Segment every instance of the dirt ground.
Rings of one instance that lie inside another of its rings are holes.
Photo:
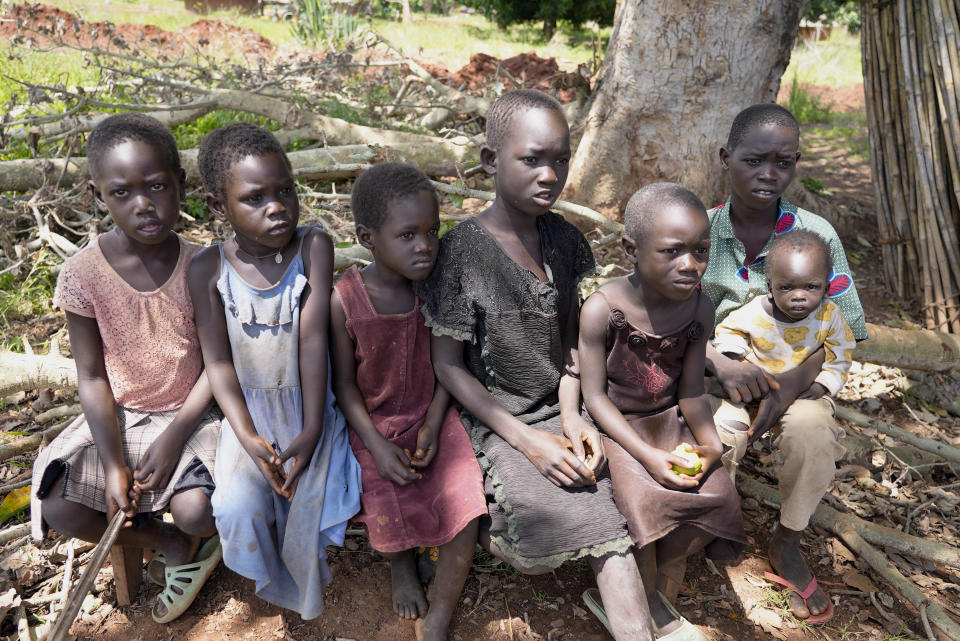
[[[389,568],[359,533],[350,535],[345,547],[329,552],[334,581],[325,590],[326,613],[310,623],[254,597],[251,583],[221,565],[187,614],[170,625],[154,624],[149,611],[159,588],[144,581],[134,606],[116,607],[109,565],[100,572],[101,606],[82,614],[71,631],[80,639],[102,641],[179,640],[202,641],[222,639],[264,641],[313,639],[327,641],[390,641],[413,638],[413,624],[398,620],[392,611]],[[862,593],[851,589],[866,570],[836,539],[814,529],[805,536],[805,550],[820,582],[836,599],[837,616],[829,625],[816,629],[800,625],[786,613],[776,591],[761,579],[766,568],[765,544],[775,520],[775,510],[750,498],[743,501],[749,544],[740,562],[710,565],[700,556],[692,558],[677,608],[714,639],[816,638],[843,641],[854,635],[859,639],[889,639],[903,631],[880,617]],[[479,553],[462,595],[451,638],[457,641],[545,639],[549,641],[600,641],[610,638],[596,619],[585,611],[580,595],[593,581],[586,563],[570,564],[549,575],[525,577]],[[829,189],[829,204],[845,222],[840,226],[846,248],[857,260],[852,269],[870,321],[909,320],[906,304],[892,299],[883,287],[874,213],[875,199],[868,158],[860,149],[867,134],[864,125],[850,127],[841,143],[828,131],[803,136],[803,159],[797,176],[815,179]],[[554,61],[529,54],[501,61],[477,53],[466,67],[453,73],[436,65],[428,67],[438,78],[467,90],[480,90],[502,69],[527,86],[548,89],[566,75]],[[271,52],[274,45],[259,36],[219,21],[200,20],[175,34],[139,25],[116,25],[113,33],[134,41],[145,38],[164,46],[184,37],[201,46],[238,39],[243,49],[258,54]],[[31,20],[36,27],[46,24],[83,45],[117,46],[116,40],[96,24],[98,34],[92,37],[87,25],[74,26],[74,17],[51,7],[28,8],[13,7],[13,17]],[[843,111],[863,110],[862,88],[810,88]],[[886,597],[893,596],[892,614],[919,630],[919,621],[896,594],[877,580]],[[900,424],[920,430],[896,400],[887,396],[881,409]],[[750,458],[750,472],[769,476],[769,457],[762,452]],[[0,410],[0,422],[16,421],[23,405]],[[0,22],[0,38],[16,35],[14,23]],[[57,317],[35,326],[41,334],[61,324]],[[960,436],[960,422],[943,418],[942,427]],[[946,569],[940,573],[950,585],[960,584],[960,578]],[[939,598],[956,603],[958,594],[947,590]],[[17,544],[6,546],[4,555],[16,554]],[[614,250],[607,250],[598,258],[617,258]],[[562,97],[572,100],[573,85]],[[7,580],[18,578],[5,568]],[[2,632],[11,633],[8,620]],[[8,470],[4,483],[14,475]]]

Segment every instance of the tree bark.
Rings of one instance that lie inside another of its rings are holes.
[[[567,199],[587,204],[616,219],[632,192],[650,182],[666,180],[684,183],[709,205],[720,201],[726,192],[717,156],[735,114],[748,105],[775,100],[781,76],[788,63],[805,0],[736,0],[732,2],[709,0],[694,5],[668,0],[625,0],[620,6],[595,91],[578,126],[583,131],[568,183]]]

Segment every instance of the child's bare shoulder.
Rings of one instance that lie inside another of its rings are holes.
[[[188,268],[188,278],[190,282],[200,282],[210,280],[218,274],[220,261],[220,245],[219,244],[199,249],[193,257]]]

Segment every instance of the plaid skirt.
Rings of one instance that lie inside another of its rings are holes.
[[[31,506],[32,523],[31,534],[38,540],[45,535],[47,527],[42,518],[40,504],[62,472],[64,476],[63,498],[102,512],[106,512],[104,472],[94,440],[85,418],[82,414],[75,420],[39,454],[33,468]],[[184,476],[192,474],[197,459],[212,476],[221,420],[218,410],[210,409],[202,419],[197,429],[188,440],[166,487],[160,490],[144,492],[138,505],[138,513],[150,513],[164,510]],[[138,468],[148,448],[176,417],[178,410],[150,413],[117,406],[117,411],[124,455],[132,471]]]

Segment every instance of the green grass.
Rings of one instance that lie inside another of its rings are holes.
[[[409,55],[443,63],[447,68],[454,71],[467,64],[474,53],[483,53],[500,58],[506,58],[526,52],[534,51],[542,57],[556,57],[561,68],[569,69],[580,63],[590,63],[594,55],[591,45],[589,28],[575,29],[562,26],[550,42],[542,40],[540,23],[520,24],[502,30],[480,14],[469,15],[453,12],[451,16],[445,17],[433,15],[426,21],[420,13],[409,25],[381,19],[373,19],[373,30],[381,34]],[[599,30],[598,55],[602,58],[611,30],[605,27]]]
[[[838,146],[846,150],[852,155],[863,160],[869,160],[869,136],[861,115],[859,121],[845,114],[843,118],[836,118],[836,124],[824,126],[815,126],[803,129],[803,138],[808,144],[812,141],[823,141],[828,143],[832,146]]]
[[[859,36],[848,34],[845,29],[834,29],[828,40],[808,43],[799,39],[792,53],[790,62],[783,75],[784,80],[796,78],[797,82],[804,83],[840,87],[855,85],[863,82],[861,62],[861,50]]]
[[[832,104],[811,92],[797,81],[796,76],[791,80],[787,99],[783,105],[790,111],[801,125],[812,123],[825,123],[831,121],[833,114]]]
[[[0,274],[0,327],[8,328],[10,321],[24,321],[37,318],[51,311],[50,301],[56,281],[56,277],[50,268],[62,262],[59,257],[47,250],[40,250],[32,259],[32,265],[26,277],[21,280],[13,273]]]

